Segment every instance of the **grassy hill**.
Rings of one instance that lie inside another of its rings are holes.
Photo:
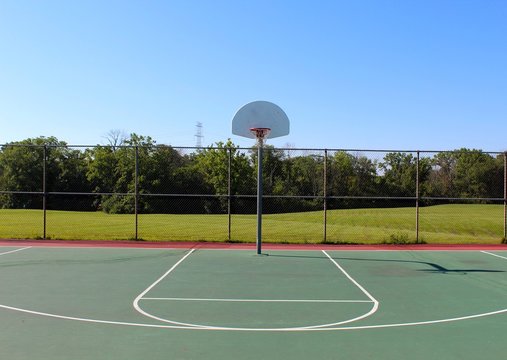
[[[423,206],[420,210],[420,228],[419,239],[428,243],[501,243],[503,235],[503,205],[456,205]],[[380,209],[348,209],[327,211],[327,243],[360,243],[369,244],[387,242],[415,242],[415,208],[384,208]],[[123,240],[135,238],[135,219],[133,215],[113,215],[100,212],[83,212],[47,211],[47,236],[53,239]],[[228,237],[228,215],[221,215],[139,214],[138,236],[144,240],[153,240],[157,241],[174,240],[226,241]],[[263,216],[263,242],[308,243],[323,243],[324,219],[322,210],[314,212],[273,214]],[[0,238],[41,238],[43,233],[43,212],[39,210],[0,210]],[[231,240],[241,242],[254,242],[256,234],[256,215],[231,215]]]

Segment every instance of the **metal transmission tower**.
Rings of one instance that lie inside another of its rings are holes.
[[[197,122],[196,125],[196,134],[194,135],[196,139],[196,147],[201,148],[202,146],[202,140],[204,137],[202,134],[202,130],[203,126],[201,122]]]

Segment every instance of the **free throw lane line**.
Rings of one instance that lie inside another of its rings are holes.
[[[293,330],[307,330],[334,327],[358,321],[368,317],[375,313],[378,309],[379,303],[368,291],[349,275],[328,253],[323,250],[322,251],[328,258],[347,278],[350,281],[364,293],[370,300],[364,300],[363,303],[372,303],[373,305],[370,311],[359,316],[343,321],[324,324],[297,327],[277,328],[238,328],[215,326],[202,324],[186,323],[159,317],[142,310],[138,302],[142,300],[156,299],[160,300],[163,298],[143,298],[148,292],[168,275],[183,261],[192,253],[188,253],[161,277],[136,298],[134,305],[137,311],[146,316],[156,320],[181,326],[187,326],[193,328],[224,330],[249,330],[262,331],[266,330],[271,331],[276,330],[280,331]],[[231,300],[242,301],[239,299],[227,299]],[[267,302],[274,302],[267,299]],[[337,302],[344,302],[337,299]],[[170,298],[164,298],[167,300]],[[347,299],[345,302],[349,302]]]
[[[156,320],[177,325],[183,326],[196,327],[200,328],[202,326],[178,322],[165,319],[158,317],[147,312],[142,309],[139,305],[139,301],[142,300],[145,295],[158,284],[177,268],[181,263],[195,251],[195,249],[192,249],[184,256],[159,278],[134,299],[133,304],[133,308],[140,313],[145,316]]]
[[[214,302],[268,302],[274,303],[278,302],[293,303],[371,303],[371,300],[344,300],[322,299],[231,299],[209,298],[177,298],[173,297],[169,298],[155,298],[145,297],[140,300],[168,301],[191,301]]]
[[[362,286],[347,273],[325,250],[321,250],[337,268],[353,283],[373,302],[377,304],[378,307],[379,302]]]

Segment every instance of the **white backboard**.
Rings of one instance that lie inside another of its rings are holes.
[[[251,128],[267,128],[271,129],[266,138],[274,138],[284,136],[289,134],[290,126],[288,117],[280,107],[268,101],[254,101],[243,106],[237,111],[232,121],[232,134],[240,136],[254,139],[256,138],[255,134],[251,132]]]

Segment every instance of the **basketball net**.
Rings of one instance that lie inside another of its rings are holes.
[[[250,132],[256,137],[258,145],[262,146],[264,142],[264,140],[269,134],[271,130],[270,128],[250,128]]]

